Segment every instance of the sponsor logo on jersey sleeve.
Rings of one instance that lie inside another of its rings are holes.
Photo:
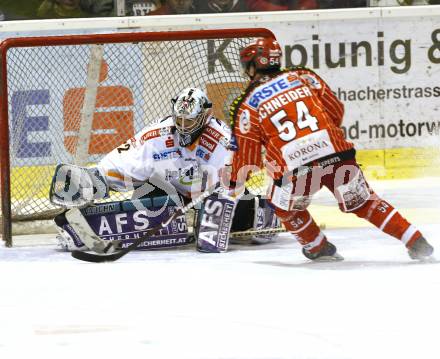
[[[182,155],[180,149],[174,150],[170,150],[158,152],[153,153],[153,160],[158,161],[171,159],[176,158],[180,158]]]
[[[231,141],[221,133],[215,129],[211,127],[207,126],[204,133],[205,134],[207,135],[214,140],[218,141],[220,144],[227,148],[229,148],[230,144]],[[221,125],[225,127],[224,128],[229,130],[229,128],[224,124]]]
[[[204,149],[198,148],[196,152],[196,156],[206,161],[209,161],[211,155],[203,150]]]
[[[223,135],[219,132],[213,128],[211,127],[206,127],[205,132],[208,134],[214,139],[218,141]]]
[[[161,137],[162,136],[166,136],[172,133],[172,127],[164,127],[162,128],[150,130],[146,132],[141,136],[141,141],[140,139],[141,144],[142,144],[149,140],[153,138]]]
[[[242,134],[247,134],[250,130],[250,125],[251,127],[250,120],[250,114],[249,110],[246,109],[242,111],[239,118],[239,129]]]
[[[156,130],[152,130],[148,131],[141,136],[141,143],[143,143],[149,140],[149,139],[156,138],[160,136],[159,131],[158,129],[154,129]]]
[[[199,140],[199,145],[205,148],[211,152],[214,152],[217,146],[217,142],[213,140],[209,137],[204,135],[202,135]]]
[[[168,149],[169,148],[174,147],[175,145],[174,139],[171,137],[169,138],[165,141],[165,144]]]
[[[172,133],[172,127],[162,127],[164,128],[160,128],[159,131],[160,136],[166,136]]]
[[[321,82],[314,76],[311,74],[305,74],[301,75],[301,78],[305,80],[309,86],[315,89],[319,89],[318,90],[322,88]]]

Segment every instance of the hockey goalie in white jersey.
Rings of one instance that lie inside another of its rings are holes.
[[[119,248],[124,248],[142,236],[144,232],[165,220],[188,199],[194,198],[208,188],[221,184],[222,174],[230,163],[234,146],[229,127],[213,116],[212,105],[203,91],[197,88],[188,88],[181,91],[172,101],[172,114],[147,127],[103,158],[96,167],[86,168],[65,164],[58,165],[51,187],[50,198],[53,203],[70,209],[54,218],[60,232],[57,237],[61,247],[67,250],[92,250],[101,254],[108,240],[118,241]],[[186,216],[178,217],[156,235],[149,238],[138,247],[142,249],[170,247],[186,244],[195,238],[198,251],[205,252],[223,252],[227,250],[229,235],[234,220],[236,230],[260,229],[277,225],[273,210],[262,199],[240,201],[239,210],[240,221],[233,217],[237,201],[228,195],[213,195],[207,198],[197,211],[194,220],[194,236],[189,236]],[[118,202],[93,203],[95,200],[107,198],[110,190],[122,192],[133,191],[132,199]]]

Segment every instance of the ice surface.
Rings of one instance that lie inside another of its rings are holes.
[[[440,314],[440,262],[420,263],[409,260],[404,245],[374,228],[354,226],[350,228],[327,228],[326,233],[346,261],[333,263],[311,263],[302,256],[299,244],[287,234],[281,236],[273,243],[261,246],[234,246],[225,254],[200,254],[191,247],[182,249],[130,253],[117,262],[97,264],[78,262],[67,253],[55,251],[51,243],[53,235],[38,235],[36,241],[20,241],[17,247],[9,249],[0,247],[0,358],[109,358],[260,359],[282,359],[328,358],[341,359],[440,358],[439,330]],[[440,198],[437,185],[421,187],[417,197],[400,182],[380,193],[386,198],[415,214],[418,205],[420,211],[431,210],[430,216],[438,212]],[[420,218],[415,222],[434,246],[440,260],[440,217]],[[318,206],[326,207],[327,195],[319,195]]]

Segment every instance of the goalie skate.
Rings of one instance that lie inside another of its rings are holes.
[[[337,250],[335,246],[331,243],[327,241],[326,241],[324,245],[318,252],[312,253],[303,248],[302,251],[305,257],[315,262],[328,262],[341,261],[345,259],[342,256],[337,253]]]

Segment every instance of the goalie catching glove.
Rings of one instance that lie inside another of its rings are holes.
[[[76,208],[84,207],[91,204],[94,200],[108,198],[108,186],[106,178],[100,172],[97,167],[87,168],[69,164],[59,164],[56,168],[51,184],[49,196],[50,201],[54,204],[66,208]]]

